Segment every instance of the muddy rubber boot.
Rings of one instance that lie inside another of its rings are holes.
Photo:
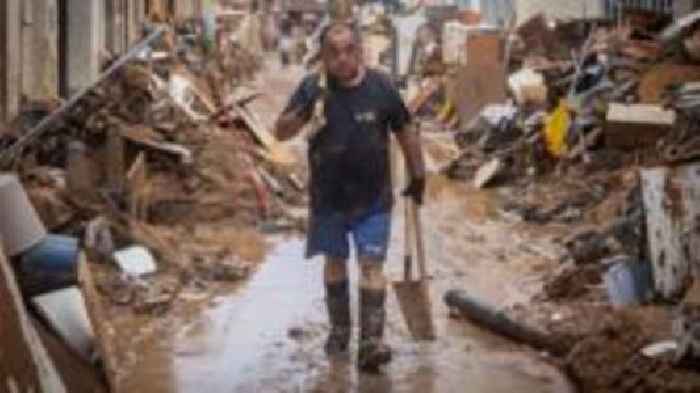
[[[330,356],[342,355],[348,351],[351,334],[350,300],[349,289],[349,281],[346,280],[338,283],[326,284],[326,304],[329,317],[330,329],[329,335],[325,347],[326,353]]]
[[[377,372],[380,366],[387,364],[392,360],[392,352],[390,347],[384,343],[383,339],[386,316],[385,306],[386,290],[366,289],[361,289],[360,298],[360,317],[361,333],[359,350],[358,355],[358,366],[361,370],[371,372]]]

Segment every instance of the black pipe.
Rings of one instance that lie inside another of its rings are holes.
[[[502,311],[487,303],[469,296],[465,290],[452,290],[445,293],[444,300],[448,307],[457,310],[460,314],[482,327],[519,343],[526,344],[539,350],[543,350],[558,356],[563,356],[569,351],[545,334],[537,330],[515,321],[509,317]]]

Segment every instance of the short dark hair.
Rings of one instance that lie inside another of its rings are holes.
[[[343,28],[347,29],[351,32],[353,39],[357,44],[361,43],[361,36],[358,28],[355,23],[348,22],[334,21],[323,27],[319,36],[319,45],[322,49],[324,47],[327,41],[328,35],[332,30]]]

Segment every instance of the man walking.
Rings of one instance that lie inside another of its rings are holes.
[[[309,149],[311,209],[307,239],[307,258],[325,255],[325,270],[326,300],[331,328],[325,348],[329,356],[347,354],[352,330],[347,262],[350,253],[348,237],[352,235],[361,272],[360,289],[360,336],[358,365],[362,370],[374,371],[391,360],[391,349],[383,340],[385,320],[386,279],[383,270],[389,239],[393,199],[389,159],[389,131],[396,136],[406,158],[412,180],[403,194],[422,204],[425,185],[425,172],[419,138],[411,126],[411,117],[398,92],[386,76],[364,66],[360,39],[353,27],[345,23],[335,22],[326,27],[320,37],[321,57],[327,78],[327,90],[318,86],[323,78],[319,73],[309,75],[302,81],[276,124],[276,135],[281,141],[293,138],[311,118],[317,102],[323,101],[325,109],[325,118],[320,130],[311,137]]]

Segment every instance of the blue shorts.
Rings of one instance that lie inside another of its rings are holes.
[[[371,211],[367,214],[356,219],[348,220],[347,216],[343,213],[316,214],[311,216],[307,238],[307,246],[306,255],[308,259],[320,255],[324,255],[328,257],[347,260],[350,255],[349,235],[352,235],[356,250],[357,257],[382,262],[386,259],[391,225],[391,210],[380,209]]]

